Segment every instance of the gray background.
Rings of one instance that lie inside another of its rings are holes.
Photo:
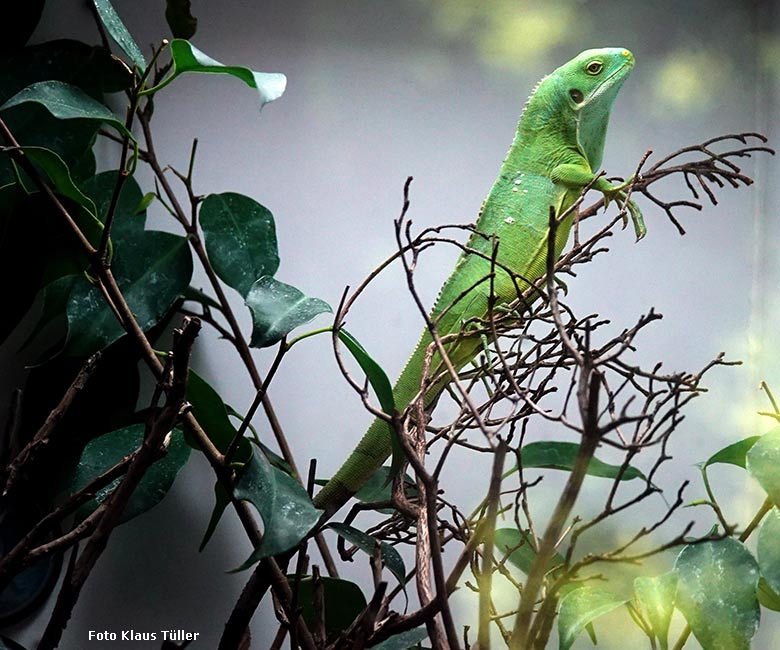
[[[192,75],[180,79],[159,97],[154,122],[162,162],[185,168],[192,138],[200,138],[195,180],[198,193],[237,191],[255,197],[275,215],[282,263],[277,277],[336,305],[345,285],[355,285],[394,248],[392,222],[400,210],[404,178],[413,174],[411,215],[417,227],[473,220],[502,160],[524,101],[538,78],[585,48],[609,45],[631,48],[639,63],[616,102],[603,165],[610,174],[630,174],[647,148],[661,154],[727,132],[759,130],[778,146],[780,46],[777,2],[672,2],[411,0],[387,2],[194,2],[200,26],[193,43],[217,60],[288,75],[288,91],[258,114],[255,95],[235,79]],[[611,250],[569,282],[569,302],[582,313],[595,311],[613,320],[615,333],[653,306],[666,316],[640,339],[640,360],[662,359],[670,370],[696,370],[721,350],[744,365],[716,370],[705,381],[711,391],[691,405],[661,480],[671,493],[683,478],[692,478],[689,499],[703,496],[694,465],[728,442],[764,431],[771,425],[754,414],[767,406],[756,386],[764,378],[780,394],[780,366],[777,361],[778,286],[778,160],[745,161],[745,170],[758,180],[753,189],[719,192],[720,205],[682,215],[688,234],[681,238],[660,211],[643,202],[649,234],[638,246],[628,230],[610,241]],[[205,553],[196,552],[212,503],[212,478],[204,460],[194,457],[167,499],[149,514],[118,529],[90,579],[60,646],[68,650],[89,647],[150,648],[158,644],[87,644],[87,630],[153,630],[183,628],[202,633],[194,648],[213,647],[247,575],[226,574],[251,552],[240,527],[227,515]],[[292,351],[269,391],[301,467],[316,456],[321,476],[331,473],[371,419],[337,372],[328,337],[313,338]],[[392,376],[399,370],[422,326],[397,268],[382,277],[350,316],[349,326]],[[239,411],[254,397],[251,383],[228,346],[206,330],[199,341],[197,365]],[[65,36],[98,41],[88,13],[78,1],[49,1],[36,41]],[[116,1],[117,8],[142,48],[167,35],[161,0]],[[762,499],[744,472],[725,470],[716,475],[730,520],[745,523]],[[456,454],[445,484],[451,498],[467,505],[476,502],[487,477],[483,461]],[[455,251],[443,249],[428,256],[419,277],[421,291],[431,301],[454,261]],[[597,625],[605,648],[645,647],[620,613]],[[253,621],[254,647],[266,648],[276,629],[271,611],[265,607]],[[9,389],[19,381],[26,358],[15,356],[13,340],[2,351]],[[33,647],[49,611],[6,633]],[[687,510],[665,529],[669,537],[698,515],[697,533],[713,524],[709,512]],[[561,481],[552,477],[535,496],[537,512],[543,514]],[[473,599],[464,590],[454,599],[463,621],[474,621]],[[753,647],[772,648],[772,620],[767,616]],[[600,538],[618,540],[636,527],[631,517]],[[153,227],[175,229],[158,205],[151,210]],[[661,499],[645,508],[638,519],[664,512]],[[674,558],[668,554],[646,571],[665,571]],[[261,369],[271,362],[270,353],[256,353]],[[104,167],[112,167],[113,150],[106,146]],[[345,573],[354,578],[365,572],[362,564]],[[264,420],[257,418],[260,435],[269,436]],[[588,491],[598,495],[599,484],[588,482]]]

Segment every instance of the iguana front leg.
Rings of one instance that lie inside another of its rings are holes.
[[[553,170],[551,177],[554,182],[575,189],[588,186],[604,194],[605,208],[611,200],[616,200],[626,207],[631,217],[635,232],[638,241],[644,237],[647,231],[641,211],[634,201],[628,198],[626,190],[633,182],[633,176],[624,182],[615,186],[602,176],[597,177],[586,164],[560,164]]]

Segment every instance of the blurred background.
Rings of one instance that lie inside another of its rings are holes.
[[[392,220],[399,215],[405,178],[413,175],[410,213],[416,227],[473,222],[508,147],[522,106],[538,79],[585,48],[620,45],[634,51],[638,64],[615,104],[603,164],[609,175],[628,176],[648,149],[656,157],[720,134],[759,130],[780,146],[780,6],[772,0],[731,1],[495,0],[447,0],[192,2],[200,26],[192,43],[218,61],[288,75],[288,89],[282,98],[258,112],[256,95],[233,78],[185,75],[158,97],[153,126],[161,162],[185,169],[193,137],[199,139],[194,186],[198,193],[233,191],[253,196],[275,214],[281,261],[278,278],[337,306],[345,286],[355,286],[394,249]],[[658,478],[672,499],[681,480],[692,479],[688,501],[704,496],[694,465],[730,441],[765,432],[772,424],[755,411],[770,408],[758,386],[763,379],[780,394],[778,351],[780,240],[778,158],[744,159],[744,171],[757,180],[753,188],[718,192],[719,205],[678,214],[688,234],[681,236],[660,210],[640,199],[649,233],[638,245],[629,229],[609,240],[611,250],[570,280],[568,302],[581,314],[596,312],[609,319],[616,334],[652,307],[665,315],[638,340],[637,362],[661,360],[670,371],[696,371],[722,350],[742,366],[715,369],[705,380],[709,392],[693,402],[673,441],[672,459]],[[60,646],[66,650],[94,647],[133,649],[133,642],[88,644],[87,630],[154,630],[178,628],[201,632],[193,648],[215,647],[247,574],[227,574],[251,552],[241,528],[227,515],[204,553],[196,552],[213,504],[212,478],[204,459],[194,456],[171,492],[152,512],[119,528],[88,583]],[[292,350],[269,392],[301,468],[317,457],[319,475],[330,476],[372,419],[339,374],[328,337],[314,337]],[[393,377],[404,363],[423,325],[396,267],[381,276],[349,316],[348,326]],[[205,328],[197,347],[195,365],[239,411],[249,407],[255,392],[229,346]],[[34,41],[66,37],[99,43],[90,13],[82,1],[49,0]],[[162,0],[116,0],[115,6],[142,49],[169,36]],[[487,462],[456,453],[444,484],[450,498],[469,507],[480,499],[488,480]],[[731,521],[746,523],[763,498],[744,473],[726,468],[713,481]],[[455,262],[455,249],[440,248],[427,256],[417,277],[421,293],[430,303]],[[17,352],[23,333],[1,348],[3,408],[10,390],[22,383],[28,358]],[[621,630],[624,613],[597,622],[603,648],[645,647],[639,632]],[[662,498],[600,533],[600,541],[621,539],[666,507]],[[694,532],[704,534],[714,522],[708,511],[686,509],[658,532],[658,542],[673,537],[690,519],[698,520]],[[254,647],[267,648],[276,630],[273,614],[267,606],[253,620]],[[52,602],[39,615],[5,632],[34,647]],[[535,510],[542,518],[562,483],[554,476],[533,494]],[[767,615],[753,647],[769,650],[780,629]],[[476,621],[472,599],[466,592],[456,597],[462,622]],[[162,208],[152,205],[149,226],[176,231]],[[675,559],[673,553],[657,558],[645,572],[665,572]],[[116,167],[114,150],[106,145],[102,168]],[[272,352],[256,353],[262,369],[269,367]],[[598,479],[589,479],[586,492],[598,497]],[[681,187],[669,185],[667,198],[679,198]],[[153,189],[144,172],[138,177],[145,192]],[[268,427],[259,415],[257,429],[267,438]],[[346,577],[367,575],[362,564]],[[574,648],[591,645],[585,637]]]

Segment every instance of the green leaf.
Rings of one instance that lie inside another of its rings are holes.
[[[170,50],[174,65],[174,70],[171,76],[157,88],[168,83],[181,74],[188,72],[227,74],[237,78],[258,91],[261,107],[266,104],[279,98],[284,92],[287,80],[284,74],[256,72],[244,67],[236,66],[226,66],[208,56],[196,48],[186,40],[174,39],[170,44]]]
[[[74,493],[140,447],[143,441],[145,425],[137,424],[109,432],[89,442],[85,447],[70,480],[69,493]],[[181,431],[173,429],[167,454],[151,466],[135,490],[122,515],[121,521],[125,522],[143,513],[159,503],[171,488],[178,473],[188,460],[191,449],[185,444]],[[81,521],[98,507],[120,482],[122,478],[118,478],[110,484],[97,492],[94,499],[80,508],[76,515],[77,521]]]
[[[388,501],[392,495],[392,475],[390,466],[382,466],[367,480],[354,496],[358,500],[365,503],[367,502]],[[407,495],[415,498],[417,494],[415,481],[406,473],[405,478]]]
[[[293,548],[302,541],[317,523],[322,513],[314,507],[308,494],[300,483],[272,465],[259,450],[253,450],[252,458],[243,469],[234,489],[234,496],[239,499],[248,501],[254,505],[263,520],[264,528],[262,540],[248,559],[236,571],[245,569],[262,559],[282,553]]]
[[[224,453],[237,433],[237,430],[230,421],[228,409],[217,392],[199,375],[190,368],[187,389],[187,400],[191,405],[193,414],[211,442],[220,452]],[[251,459],[251,445],[245,437],[241,442],[233,458],[235,462],[245,463]]]
[[[759,575],[757,562],[743,544],[732,538],[726,538],[718,541],[706,542],[686,546],[679,554],[675,564],[678,580],[676,607],[681,611],[704,650],[750,650],[750,641],[758,627],[760,612],[756,592]]]
[[[216,530],[218,524],[225,510],[230,503],[230,496],[222,484],[218,480],[214,485],[215,499],[215,504],[212,513],[202,540],[198,550],[202,552],[205,548]]]
[[[384,412],[392,415],[395,411],[395,407],[392,386],[386,374],[379,364],[373,359],[356,339],[347,330],[339,329],[338,334],[339,338],[351,353],[365,374],[377,397]]]
[[[245,301],[252,314],[253,330],[250,345],[254,347],[268,347],[280,341],[296,328],[308,322],[318,315],[332,312],[331,307],[325,302],[317,298],[307,297],[298,289],[278,281],[268,275],[260,278],[253,284],[246,297]]]
[[[559,644],[559,650],[569,650],[577,638],[585,628],[589,624],[597,618],[625,604],[627,600],[603,589],[587,587],[583,587],[572,591],[561,600],[558,622]]]
[[[41,147],[21,147],[27,157],[41,169],[51,182],[56,192],[61,195],[69,198],[87,210],[89,214],[97,220],[97,209],[93,200],[84,194],[76,185],[67,166],[59,155],[52,151]],[[29,187],[27,191],[34,192],[35,188]]]
[[[145,231],[124,237],[116,246],[112,265],[115,277],[141,329],[147,330],[161,321],[188,286],[192,275],[192,259],[186,238],[159,231]],[[64,352],[73,356],[87,356],[97,350],[103,349],[124,335],[124,331],[107,305],[99,289],[85,280],[75,285],[69,298],[67,309],[68,331]]]
[[[758,532],[757,549],[757,558],[761,574],[774,592],[780,592],[780,542],[780,512],[775,506],[765,517]]]
[[[176,38],[187,39],[191,38],[197,32],[198,19],[192,15],[190,0],[166,0],[166,9],[165,14],[166,20],[171,30],[172,35]]]
[[[495,547],[502,552],[503,557],[526,574],[528,574],[537,555],[528,532],[512,528],[500,528],[495,530],[494,537]],[[556,552],[548,564],[548,570],[565,563],[562,555]]]
[[[780,465],[780,427],[776,427],[763,435],[749,450],[746,457],[746,468],[749,474],[755,478],[777,507],[780,503],[780,473],[778,469]]]
[[[775,611],[780,611],[780,594],[772,589],[764,578],[762,576],[759,580],[757,590],[757,595],[759,603],[766,608]]]
[[[24,104],[32,103],[41,105],[54,117],[61,120],[81,119],[94,121],[111,125],[123,134],[134,140],[133,136],[119,119],[106,106],[94,99],[80,88],[69,83],[53,80],[33,83],[20,91],[0,106],[0,112]]]
[[[199,303],[204,306],[222,311],[219,303],[210,296],[201,290],[191,286],[184,291],[183,297],[185,300]]]
[[[144,194],[141,199],[137,205],[135,210],[137,214],[144,213],[154,200],[156,198],[156,194],[153,192],[149,192]]]
[[[354,620],[366,608],[366,600],[360,588],[356,584],[345,580],[323,576],[319,578],[322,588],[324,605],[325,631],[329,638],[340,633],[348,628]],[[314,579],[310,576],[304,576],[298,581],[297,598],[298,606],[302,608],[302,615],[309,628],[314,630],[315,620],[314,597]],[[288,581],[294,590],[296,579],[292,576],[288,576]]]
[[[735,465],[744,469],[745,467],[747,453],[762,436],[751,436],[723,448],[714,454],[703,464],[703,468],[705,468],[718,463]]]
[[[199,213],[200,224],[203,229],[208,256],[214,270],[224,282],[239,292],[245,299],[255,281],[264,276],[273,276],[278,269],[279,260],[273,215],[266,208],[249,197],[234,193],[210,194],[202,203]]]
[[[44,328],[58,317],[64,316],[67,304],[68,297],[75,283],[79,280],[79,276],[73,275],[68,275],[56,279],[45,286],[42,292],[42,297],[43,303],[40,315],[36,324],[30,332],[27,338],[21,347],[25,348],[33,342]]]
[[[427,638],[428,634],[425,627],[422,626],[393,636],[376,645],[370,647],[374,650],[406,650],[418,644]]]
[[[124,180],[119,198],[115,210],[112,232],[114,236],[128,236],[141,236],[144,231],[146,218],[145,210],[139,208],[143,198],[142,191],[134,177],[130,176]],[[119,175],[117,169],[100,173],[84,181],[81,185],[82,191],[94,201],[97,216],[101,223],[105,222]]]
[[[141,73],[146,69],[146,61],[138,46],[111,4],[108,0],[92,0],[97,11],[101,21],[112,38],[122,50],[129,58],[132,64],[136,65]]]
[[[370,535],[351,526],[341,523],[333,523],[328,526],[347,541],[355,545],[370,557],[373,557],[377,543],[381,544],[381,554],[383,563],[399,582],[403,587],[406,577],[406,570],[402,557],[394,547],[385,542],[381,542]]]
[[[545,441],[525,444],[521,450],[521,464],[524,469],[536,468],[557,469],[571,472],[574,466],[580,446],[576,443]],[[643,473],[632,466],[628,466],[621,475],[621,466],[606,463],[594,457],[589,463],[586,474],[615,480],[619,475],[621,482],[645,477]],[[516,471],[518,467],[514,467],[510,472]]]
[[[662,575],[653,577],[637,577],[634,581],[634,590],[635,598],[639,608],[650,624],[655,637],[659,640],[661,650],[668,650],[668,635],[670,623],[674,610],[675,594],[677,586],[677,574],[673,571]]]

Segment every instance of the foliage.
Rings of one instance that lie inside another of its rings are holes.
[[[614,337],[596,316],[580,318],[559,301],[552,273],[566,273],[604,250],[599,244],[621,223],[622,212],[582,237],[533,292],[548,297],[523,312],[531,293],[518,296],[517,310],[493,314],[490,322],[469,324],[469,333],[491,342],[481,360],[458,377],[469,392],[449,394],[457,415],[426,440],[418,417],[432,406],[419,400],[399,413],[385,370],[343,325],[350,308],[387,262],[343,299],[332,324],[293,336],[305,324],[332,311],[330,305],[276,278],[282,266],[273,213],[254,197],[193,187],[196,142],[186,171],[169,168],[154,149],[154,101],[184,73],[227,74],[257,92],[259,108],[284,94],[285,76],[219,63],[188,42],[198,27],[188,0],[168,0],[166,14],[173,35],[144,54],[109,0],[93,0],[102,47],[62,39],[37,45],[12,44],[3,54],[5,75],[0,81],[0,272],[18,278],[0,313],[0,343],[19,327],[36,298],[41,309],[26,339],[44,350],[28,380],[24,400],[9,417],[18,433],[3,451],[3,512],[41,513],[2,540],[0,605],[10,612],[28,611],[52,585],[53,568],[65,550],[76,549],[39,648],[56,648],[78,596],[115,527],[148,511],[164,497],[195,450],[213,468],[214,506],[200,546],[205,547],[225,513],[233,509],[253,549],[238,571],[247,571],[247,585],[224,628],[220,649],[244,647],[248,624],[263,596],[296,648],[370,647],[400,650],[428,641],[435,647],[458,646],[470,631],[456,631],[449,598],[456,588],[476,590],[479,648],[489,648],[492,628],[513,649],[546,647],[556,621],[560,648],[569,650],[586,631],[596,643],[601,616],[623,617],[647,636],[649,648],[682,647],[692,633],[705,650],[748,648],[759,623],[760,609],[780,611],[780,482],[780,428],[730,444],[698,466],[707,498],[690,504],[709,507],[715,527],[693,539],[688,528],[659,542],[658,531],[685,502],[681,487],[658,522],[650,522],[618,547],[583,553],[580,536],[662,491],[655,483],[685,405],[700,393],[705,372],[729,363],[718,357],[694,374],[635,367],[626,360],[644,329],[659,317],[652,311]],[[395,430],[393,461],[364,484],[344,521],[327,521],[311,501],[312,490],[323,481],[300,474],[267,391],[288,350],[316,334],[330,333],[345,378],[372,412],[392,420]],[[680,207],[702,207],[693,200],[661,200],[650,187],[668,177],[683,175],[697,202],[694,180],[714,203],[713,185],[747,186],[751,181],[733,161],[768,149],[757,134],[722,136],[662,158],[633,182],[632,191],[658,206],[677,226]],[[190,357],[201,322],[215,330],[235,350],[257,394],[246,413],[235,410],[205,369],[190,369]],[[490,487],[472,514],[450,502],[439,481],[455,445],[492,460]],[[766,500],[746,526],[729,523],[712,489],[710,476],[726,463],[746,471],[766,493]],[[416,258],[433,245],[462,245],[449,225],[415,234],[407,218],[409,183],[396,229],[398,249],[413,296]],[[637,576],[631,593],[595,581],[603,565],[641,562],[673,548],[678,557],[667,573]],[[547,520],[536,522],[527,503],[539,481],[557,474],[567,482]],[[357,557],[367,568],[371,589],[338,577],[332,547],[346,563]],[[588,518],[574,510],[585,481],[605,494],[604,509]],[[504,580],[517,593],[507,613],[493,597],[493,581]],[[146,228],[147,210],[167,211],[176,233]],[[96,173],[95,146],[112,142],[111,171]],[[557,426],[556,440],[537,439],[539,421]],[[140,405],[139,363],[154,394]],[[600,204],[582,204],[579,219],[589,225]],[[252,423],[262,408],[275,443]],[[142,188],[135,175],[142,165],[152,173],[153,184]],[[311,560],[310,545],[317,544],[327,576]],[[193,268],[204,269],[207,287],[193,286]],[[228,299],[232,289],[244,300],[242,315]],[[409,612],[409,594],[415,587],[422,606]],[[453,548],[451,567],[442,562],[443,547]],[[744,543],[757,531],[756,555]],[[121,116],[107,107],[127,100]],[[25,40],[32,31],[26,21],[18,27]],[[409,546],[414,548],[415,569],[408,569]],[[105,376],[122,390],[106,392]],[[0,647],[19,646],[0,636]]]

